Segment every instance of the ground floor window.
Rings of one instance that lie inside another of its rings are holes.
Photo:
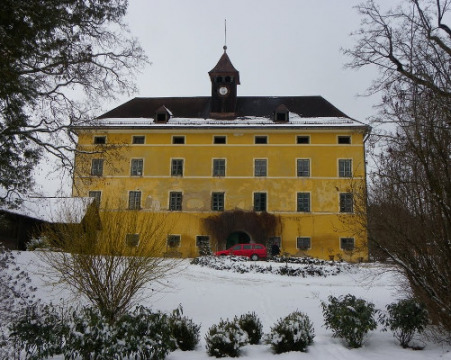
[[[296,245],[297,249],[302,250],[309,250],[311,247],[311,238],[309,237],[297,237]]]
[[[126,242],[127,246],[134,247],[138,246],[139,242],[139,234],[127,234],[126,237]]]
[[[355,246],[355,242],[354,238],[341,238],[340,241],[340,248],[345,251],[350,251],[354,250]]]
[[[180,246],[181,240],[181,236],[179,235],[168,235],[167,241],[167,245],[170,249],[174,249]]]

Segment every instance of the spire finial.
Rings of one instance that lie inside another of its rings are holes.
[[[227,33],[226,18],[224,21],[224,45],[223,47],[225,53],[227,49],[226,41],[227,39]]]

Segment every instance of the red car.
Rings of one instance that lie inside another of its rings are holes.
[[[260,244],[237,244],[228,249],[216,252],[215,255],[220,256],[229,255],[244,256],[248,257],[252,260],[255,261],[259,259],[265,259],[267,256],[267,251],[265,246]]]

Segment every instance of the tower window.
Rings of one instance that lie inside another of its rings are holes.
[[[215,77],[217,78],[215,79],[217,83],[222,83],[223,81],[223,77],[221,76],[217,76],[219,77]]]
[[[266,136],[255,136],[255,144],[267,144],[268,142],[268,137]]]

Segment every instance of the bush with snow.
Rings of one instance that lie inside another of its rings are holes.
[[[338,337],[344,339],[349,347],[354,348],[362,347],[364,336],[371,330],[376,329],[377,325],[375,318],[376,312],[374,304],[366,301],[363,299],[357,298],[353,295],[349,294],[337,298],[333,296],[328,296],[329,304],[322,302],[322,310],[326,327],[331,329],[334,337]]]
[[[424,305],[418,302],[414,299],[404,299],[386,306],[387,310],[387,314],[383,314],[380,318],[381,322],[385,327],[384,331],[388,328],[392,331],[394,336],[400,343],[403,348],[407,348],[413,337],[416,332],[420,333],[424,331],[429,322],[428,313]]]
[[[33,251],[37,249],[44,249],[49,248],[49,244],[47,239],[44,237],[41,237],[37,238],[32,238],[26,245],[26,250],[29,251]]]
[[[169,324],[171,333],[175,340],[178,348],[183,351],[187,351],[194,350],[199,342],[200,338],[200,325],[195,324],[192,320],[182,315],[183,315],[183,309],[181,305],[172,313],[169,319]]]
[[[273,351],[277,354],[292,351],[298,351],[305,352],[308,346],[312,344],[315,335],[313,325],[308,316],[300,311],[296,311],[283,318],[279,319],[277,323],[271,328],[271,332],[266,338],[266,343],[270,345]]]
[[[218,358],[227,356],[232,357],[238,357],[240,354],[240,348],[246,344],[248,340],[246,332],[240,328],[239,324],[235,321],[223,320],[221,318],[219,324],[215,324],[210,327],[205,337],[207,352],[210,356],[214,356]]]
[[[247,333],[249,344],[256,345],[254,344],[259,344],[261,339],[263,335],[263,327],[261,322],[255,312],[249,312],[251,313],[244,314],[239,317],[235,317],[234,321],[237,322],[241,329]]]

